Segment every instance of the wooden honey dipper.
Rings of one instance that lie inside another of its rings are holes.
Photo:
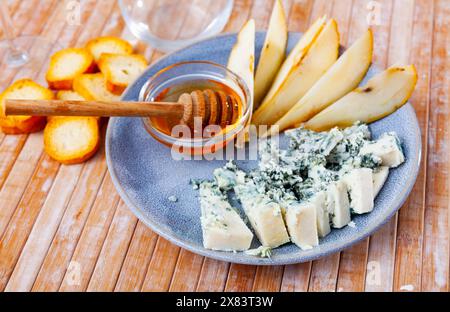
[[[99,101],[79,101],[57,100],[18,100],[6,99],[4,105],[3,116],[14,115],[43,116],[82,116],[105,117],[155,117],[180,118],[180,124],[185,124],[191,127],[194,125],[194,117],[201,117],[203,127],[210,125],[218,125],[223,128],[236,122],[239,118],[239,105],[236,99],[232,96],[220,91],[215,91],[208,89],[203,91],[197,90],[190,93],[186,93],[181,95],[177,103],[173,102],[131,102],[117,101],[113,102]]]

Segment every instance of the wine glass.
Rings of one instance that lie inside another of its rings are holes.
[[[223,30],[231,15],[234,2],[234,0],[119,0],[120,9],[126,23],[132,34],[139,39],[164,52],[168,52],[179,49],[195,42],[215,35]]]
[[[13,22],[8,9],[8,1],[0,1],[0,26],[3,31],[3,37],[0,42],[0,71],[3,75],[0,75],[0,89],[3,90],[12,82],[19,79],[26,78],[32,79],[44,85],[46,84],[45,77],[46,66],[52,53],[59,49],[59,45],[42,36],[24,35],[26,36],[16,36]]]

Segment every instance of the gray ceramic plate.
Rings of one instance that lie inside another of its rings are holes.
[[[313,260],[337,252],[354,244],[371,234],[390,219],[403,204],[411,190],[418,174],[421,152],[421,138],[419,125],[412,105],[408,104],[395,113],[371,125],[371,129],[375,138],[383,132],[396,131],[402,142],[407,161],[400,167],[392,170],[388,180],[376,201],[375,208],[371,214],[354,217],[355,228],[349,227],[339,230],[333,230],[331,234],[320,242],[320,246],[308,251],[302,251],[293,244],[289,244],[275,250],[271,259],[262,259],[241,253],[236,254],[206,250],[202,245],[202,235],[200,221],[200,212],[197,194],[189,184],[191,178],[212,178],[212,170],[225,164],[223,161],[172,161],[171,150],[157,142],[146,132],[140,119],[126,118],[113,118],[109,124],[106,142],[106,148],[108,167],[114,183],[122,198],[139,219],[160,235],[177,245],[201,255],[224,261],[258,265],[277,265],[297,263]],[[231,48],[235,42],[237,36],[230,34],[204,41],[167,56],[148,69],[136,83],[127,90],[124,99],[130,101],[137,100],[140,89],[148,79],[158,71],[172,64],[183,61],[204,60],[226,65]],[[257,51],[260,51],[264,40],[264,33],[257,33]],[[289,43],[291,49],[301,34],[291,33]],[[254,167],[256,162],[238,162],[239,166],[245,169]],[[180,200],[176,203],[170,202],[168,198],[174,195]],[[366,79],[374,75],[378,70],[371,68]],[[257,247],[259,243],[255,240],[252,246]]]

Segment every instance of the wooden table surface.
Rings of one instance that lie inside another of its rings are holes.
[[[308,291],[449,291],[449,254],[450,110],[449,97],[450,77],[449,44],[450,0],[379,0],[375,1],[355,0],[284,0],[291,31],[304,31],[313,20],[325,13],[338,21],[343,46],[353,42],[371,23],[375,36],[375,63],[382,67],[398,62],[416,64],[420,80],[411,101],[416,109],[423,136],[423,161],[418,179],[410,198],[393,219],[370,238],[349,249],[314,262],[287,266],[259,267],[223,263],[196,255],[175,246],[158,236],[136,219],[116,193],[107,169],[103,150],[88,163],[72,166],[63,166],[51,160],[43,151],[42,133],[16,136],[0,136],[0,290],[13,291]],[[100,35],[111,35],[132,38],[126,29],[115,0],[81,0],[80,24],[69,23],[67,1],[51,0],[9,1],[17,32],[25,34],[43,34],[63,47],[83,45],[87,40]],[[273,0],[236,0],[231,19],[226,27],[225,32],[236,32],[250,16],[255,18],[258,29],[267,27]],[[163,55],[138,42],[137,49],[153,61]],[[16,78],[2,67],[0,78],[1,89]],[[186,31],[187,27],[182,27],[176,31]]]

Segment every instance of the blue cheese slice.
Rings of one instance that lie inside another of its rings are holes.
[[[244,251],[249,249],[253,238],[253,234],[235,210],[231,206],[217,186],[208,182],[200,184],[201,222],[203,235],[203,244],[205,248],[220,251]]]
[[[252,180],[248,180],[243,183],[238,178],[238,182],[234,189],[237,197],[240,201],[245,212],[258,238],[263,246],[274,248],[278,247],[290,241],[284,222],[280,205],[272,200],[267,196],[258,192],[256,187]]]
[[[362,147],[360,151],[360,155],[371,154],[380,157],[382,160],[382,165],[392,168],[398,167],[400,165],[405,161],[405,159],[400,143],[399,139],[395,133],[385,133],[377,140],[373,142],[368,142]]]
[[[285,215],[286,223],[292,242],[303,250],[308,250],[319,245],[317,222],[317,216],[316,207],[310,202],[300,203],[297,202],[286,205]]]
[[[335,228],[342,228],[350,223],[351,219],[350,206],[347,187],[345,183],[341,181],[338,181],[330,184],[327,190],[327,209],[330,214],[332,226]]]
[[[346,175],[344,176],[343,180],[347,186],[350,196],[350,206],[354,213],[361,214],[369,213],[373,210],[374,206],[374,191],[373,176],[372,169],[364,168],[359,168],[351,171]]]
[[[385,166],[383,166],[374,170],[373,175],[373,180],[374,198],[376,198],[387,180],[389,173],[389,168]]]
[[[312,205],[316,208],[316,214],[317,226],[318,234],[320,238],[326,237],[331,231],[330,224],[329,214],[327,210],[326,199],[326,192],[322,191],[315,195],[309,200]]]

